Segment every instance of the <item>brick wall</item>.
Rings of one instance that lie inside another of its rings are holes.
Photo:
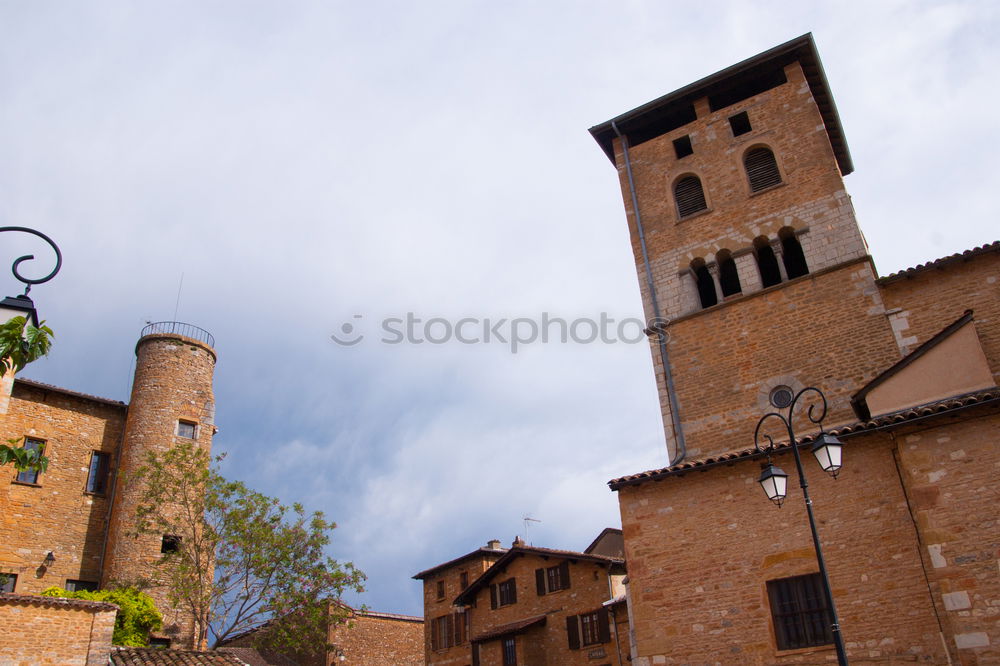
[[[117,606],[105,603],[4,594],[0,594],[0,664],[15,666],[104,666],[108,663]]]
[[[183,420],[197,424],[197,445],[209,451],[214,433],[214,404],[212,381],[216,357],[212,349],[195,340],[177,335],[156,334],[143,337],[138,344],[135,376],[120,457],[120,472],[108,535],[108,556],[102,578],[104,584],[114,581],[160,580],[157,562],[161,555],[162,535],[130,536],[141,489],[134,481],[130,482],[129,474],[140,467],[149,451],[165,451],[180,441],[190,441],[178,436],[178,421]],[[164,616],[164,635],[172,639],[174,647],[195,647],[200,643],[194,633],[193,618],[182,608],[174,608],[169,604],[165,588],[155,585],[148,591]]]
[[[504,625],[542,615],[547,615],[544,626],[531,628],[525,633],[515,637],[520,663],[561,665],[617,663],[617,650],[612,630],[611,642],[569,649],[566,618],[598,610],[611,597],[608,566],[592,562],[569,560],[570,588],[538,596],[536,588],[535,569],[553,567],[563,561],[559,558],[525,554],[515,558],[489,582],[496,583],[513,578],[516,582],[516,603],[491,609],[490,590],[488,586],[477,593],[475,607],[470,609],[471,636],[476,637]],[[502,665],[501,639],[493,639],[480,643],[480,663],[484,666]],[[623,654],[628,654],[627,646],[623,646]]]
[[[380,613],[367,613],[359,611],[346,624],[331,628],[330,641],[346,659],[342,662],[330,661],[334,664],[354,664],[360,666],[375,664],[391,664],[395,666],[419,666],[424,664],[424,622],[419,618]]]
[[[853,422],[855,418],[848,401],[853,393],[900,357],[868,262],[863,260],[788,283],[678,321],[669,327],[669,346],[677,396],[690,458],[700,458],[753,447],[753,428],[761,414],[771,410],[768,399],[770,389],[782,383],[795,390],[818,384],[831,402],[827,424]],[[660,405],[669,420],[669,404],[664,395]]]
[[[833,646],[781,652],[777,651],[765,582],[818,571],[805,510],[798,488],[792,459],[786,454],[775,459],[790,475],[788,500],[780,510],[767,500],[756,481],[760,466],[750,461],[621,489],[619,493],[629,572],[633,625],[641,664],[699,662],[791,664],[819,663],[832,658]],[[839,479],[833,480],[821,472],[812,460],[804,460],[833,590],[852,663],[945,662],[939,623],[924,571],[918,538],[894,458],[892,440],[888,435],[874,434],[850,439],[845,447],[845,464]]]
[[[125,405],[88,399],[55,389],[48,389],[16,380],[7,413],[0,422],[2,440],[27,436],[45,440],[45,454],[50,460],[48,470],[38,476],[36,484],[28,485],[16,482],[17,474],[10,465],[0,469],[0,572],[17,574],[15,593],[37,593],[52,585],[64,587],[68,579],[98,582],[101,577],[101,562],[109,508],[109,493],[93,494],[87,492],[87,482],[92,453],[98,451],[109,454],[113,461],[121,438],[125,417]],[[52,565],[44,566],[45,555],[51,551],[56,559]],[[113,468],[108,479],[113,479]]]
[[[453,601],[465,588],[460,584],[464,573],[469,583],[475,580],[493,564],[505,551],[498,551],[494,553],[484,553],[478,550],[470,557],[462,559],[454,565],[436,570],[423,579],[424,613],[423,638],[425,660],[427,664],[435,666],[464,666],[471,663],[471,647],[468,641],[460,645],[438,650],[432,649],[433,619],[454,612]],[[444,585],[443,595],[438,595],[439,583]]]

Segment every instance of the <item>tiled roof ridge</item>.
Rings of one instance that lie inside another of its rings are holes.
[[[994,387],[915,406],[870,419],[826,429],[827,432],[840,437],[845,437],[904,424],[939,414],[984,404],[1000,401],[1000,387]],[[613,491],[625,486],[635,485],[672,476],[678,476],[691,471],[702,470],[723,464],[729,464],[742,460],[762,457],[753,447],[702,459],[682,463],[675,466],[646,471],[613,479],[607,483]],[[798,447],[810,443],[815,439],[815,433],[797,439]],[[787,441],[775,445],[776,450],[791,449]]]
[[[518,545],[511,548],[511,552],[537,552],[543,554],[556,555],[571,558],[588,558],[599,559],[614,563],[624,562],[624,558],[585,552],[556,549],[526,545]]]
[[[0,602],[7,602],[22,605],[33,605],[55,607],[65,607],[96,611],[113,610],[118,611],[119,607],[115,604],[107,602],[35,595],[30,595],[0,592]]]
[[[32,379],[20,377],[15,377],[15,385],[19,384],[38,389],[58,392],[78,398],[101,403],[117,407],[127,407],[126,403],[69,389]]]
[[[932,268],[936,268],[962,260],[970,259],[974,257],[992,252],[1000,252],[1000,241],[995,241],[974,248],[940,258],[892,273],[888,275],[878,278],[878,282],[885,283],[911,276],[915,274]]]
[[[247,666],[247,662],[241,659],[231,652],[218,650],[192,650],[163,648],[115,646],[112,650],[110,656],[110,664],[117,666]]]
[[[481,546],[475,550],[453,559],[426,569],[414,575],[410,578],[419,580],[439,570],[455,565],[468,558],[481,554],[496,554],[501,556],[507,552],[507,548],[492,549],[485,546]]]
[[[404,621],[423,622],[424,618],[421,616],[416,616],[386,612],[368,611],[360,611],[360,610],[355,613],[362,617],[372,617],[376,618],[400,620]]]

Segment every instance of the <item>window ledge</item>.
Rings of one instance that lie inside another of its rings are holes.
[[[693,219],[712,213],[714,209],[710,207],[691,214],[687,215],[683,217],[678,217],[677,222],[678,224]],[[769,190],[773,188],[768,188]]]
[[[38,483],[20,481],[16,480],[11,481],[12,484],[17,485],[25,486],[29,487],[40,488],[43,486]]]
[[[108,493],[103,492],[97,493],[99,492],[83,491],[82,494],[88,496],[96,498],[106,498]]]
[[[750,192],[749,197],[755,197],[772,191],[778,189],[787,185],[788,184],[784,181],[781,182],[755,192]]]
[[[832,643],[828,644],[807,647],[794,649],[776,650],[775,655],[777,657],[785,657],[824,652],[831,652],[835,651],[835,647]]]

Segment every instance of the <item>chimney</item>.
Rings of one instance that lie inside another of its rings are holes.
[[[524,540],[519,536],[516,536],[514,541],[513,542],[512,547],[524,547],[526,544]]]
[[[500,545],[501,541],[497,539],[493,539],[488,541],[487,548],[491,550],[500,550],[501,546]]]

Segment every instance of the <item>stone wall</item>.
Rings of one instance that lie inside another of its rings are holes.
[[[420,666],[424,664],[424,621],[420,618],[384,613],[358,611],[346,624],[332,627],[329,640],[337,648],[331,656],[335,659],[342,655],[346,658],[342,662],[335,660],[330,663],[363,666],[371,664],[391,664],[395,666]]]
[[[92,454],[96,451],[108,454],[113,462],[121,439],[126,410],[124,404],[81,396],[40,384],[15,380],[7,413],[0,422],[1,439],[29,437],[45,440],[45,454],[50,460],[48,470],[38,475],[36,484],[19,483],[12,465],[0,469],[4,481],[0,485],[0,573],[17,574],[15,593],[37,593],[50,586],[65,587],[67,580],[100,581],[111,485],[115,471],[113,463],[104,493],[87,493],[87,483]],[[45,559],[49,552],[53,552],[54,562],[46,566]]]
[[[118,606],[106,603],[0,593],[0,664],[15,666],[106,666],[112,645],[112,636]]]

